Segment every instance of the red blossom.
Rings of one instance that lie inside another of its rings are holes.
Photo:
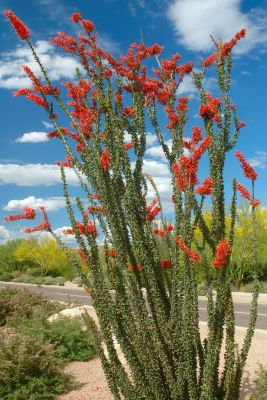
[[[135,270],[138,272],[142,272],[143,268],[142,265],[136,265],[138,266],[130,265],[128,267],[128,271],[133,272]]]
[[[63,161],[56,161],[56,165],[59,166],[70,168],[74,167],[73,166],[73,162],[72,158],[68,155],[66,155],[66,161],[62,162]]]
[[[218,98],[214,98],[208,93],[206,93],[207,104],[202,104],[199,109],[199,114],[203,119],[216,121],[220,126],[221,123],[221,117],[219,113],[219,108],[221,104],[221,100]]]
[[[166,226],[165,229],[166,232],[172,232],[174,230],[174,226],[171,224],[170,224]]]
[[[23,22],[10,10],[6,10],[5,13],[6,16],[13,27],[17,34],[21,40],[25,40],[29,38],[31,35],[30,31],[29,30]]]
[[[78,12],[76,12],[72,14],[70,18],[71,21],[75,23],[78,23],[82,18],[82,14]]]
[[[41,206],[39,208],[42,212],[43,214],[42,223],[34,227],[28,228],[23,229],[23,232],[28,233],[32,233],[38,231],[42,231],[42,230],[50,232],[51,230],[51,226],[49,222],[47,213],[45,209],[45,207]]]
[[[230,247],[226,239],[222,239],[217,246],[216,252],[215,255],[213,262],[211,264],[213,267],[218,268],[218,269],[227,265],[229,254],[230,256]]]
[[[113,257],[113,259],[116,255],[116,250],[112,248],[113,249],[108,249],[107,252],[109,257]]]
[[[83,268],[87,268],[88,267],[88,263],[87,256],[83,250],[79,248],[77,251],[78,254],[82,262],[82,266]]]
[[[166,231],[161,229],[156,229],[152,232],[156,235],[162,237],[166,236]]]
[[[110,153],[109,152],[107,148],[104,148],[101,155],[100,160],[100,164],[101,168],[105,171],[108,171],[110,169],[111,165]]]
[[[242,197],[250,201],[251,201],[251,196],[249,191],[242,185],[238,183],[236,183],[236,189],[240,192]]]
[[[212,191],[212,189],[213,181],[211,177],[207,177],[203,182],[202,185],[197,188],[195,192],[196,194],[205,195],[211,195]]]
[[[171,259],[162,259],[160,262],[161,268],[163,269],[167,269],[171,268],[172,264],[172,263]]]
[[[251,165],[245,160],[244,156],[240,151],[236,151],[235,154],[235,155],[240,162],[244,173],[244,176],[252,180],[256,180],[257,176],[258,176],[257,174]]]
[[[201,64],[202,66],[206,68],[207,67],[208,67],[217,60],[217,54],[216,52],[212,54],[204,60],[203,61]]]
[[[150,221],[153,221],[160,211],[160,209],[157,205],[157,199],[153,199],[151,203],[146,208],[147,214]]]
[[[24,212],[23,214],[19,214],[11,216],[9,216],[5,217],[5,221],[8,222],[23,219],[34,219],[36,216],[35,210],[31,208],[27,207],[25,207],[23,208]]]
[[[84,19],[82,20],[81,21],[81,25],[84,30],[87,34],[89,34],[94,31],[95,27],[95,25],[90,20]]]
[[[177,237],[176,239],[175,237],[175,242],[177,243],[179,248],[185,253],[189,256],[190,261],[196,263],[200,262],[201,258],[201,256],[197,253],[192,250],[186,246],[184,241],[182,239]]]
[[[72,54],[76,52],[77,48],[77,42],[74,38],[67,35],[63,32],[58,32],[58,37],[52,38],[49,40],[52,42],[57,46],[64,50],[64,51],[68,52]]]
[[[128,150],[132,148],[133,147],[133,143],[131,140],[129,143],[125,143],[124,146],[125,150]]]
[[[133,107],[127,106],[129,107],[125,107],[123,111],[123,114],[128,117],[133,118],[134,116],[134,111]]]
[[[35,95],[31,93],[27,94],[26,93],[26,98],[31,101],[32,101],[37,105],[43,107],[47,109],[48,108],[48,104],[47,103],[42,97]]]

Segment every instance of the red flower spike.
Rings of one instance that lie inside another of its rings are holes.
[[[79,248],[77,251],[78,254],[82,262],[82,266],[83,268],[87,268],[89,266],[88,264],[87,257],[85,253],[82,249]]]
[[[17,34],[21,40],[25,40],[29,38],[31,35],[31,34],[29,30],[23,22],[10,10],[6,10],[5,13],[6,16],[11,24],[15,30]]]
[[[175,237],[175,242],[177,243],[179,248],[185,253],[189,256],[190,261],[194,263],[199,263],[201,259],[201,257],[200,255],[189,248],[187,247],[182,239],[177,237],[176,239]]]
[[[240,192],[242,197],[250,201],[251,201],[251,196],[249,191],[242,185],[238,183],[236,183],[236,189]]]
[[[161,237],[165,237],[166,236],[166,232],[165,230],[157,229],[153,231],[154,234]]]
[[[258,176],[257,174],[251,165],[245,160],[244,156],[241,152],[237,151],[236,150],[235,155],[240,162],[244,173],[244,176],[252,180],[256,180],[257,176]]]
[[[31,101],[32,101],[37,105],[42,107],[46,109],[48,108],[48,106],[45,100],[42,98],[38,96],[31,93],[27,94],[26,93],[26,98]]]
[[[81,25],[84,30],[87,34],[89,34],[94,31],[95,27],[95,26],[90,20],[84,19],[82,20],[81,21]]]
[[[161,268],[163,269],[167,269],[171,268],[172,264],[172,263],[171,259],[164,259],[160,261]]]
[[[82,14],[78,12],[76,12],[72,14],[70,18],[71,21],[75,23],[79,23],[77,22],[81,21],[82,17]]]
[[[35,210],[28,207],[24,207],[23,210],[24,210],[24,214],[19,214],[11,216],[6,216],[4,220],[7,222],[23,219],[34,219],[36,216]]]
[[[59,166],[70,168],[71,168],[73,167],[73,163],[72,158],[68,155],[66,155],[66,161],[64,162],[60,161],[56,161],[56,165]]]
[[[132,141],[128,143],[125,143],[124,145],[124,149],[127,150],[131,149],[133,146],[133,142]]]
[[[214,53],[212,54],[204,60],[203,61],[201,64],[202,66],[206,68],[207,67],[208,67],[212,64],[217,60],[217,53]]]
[[[217,269],[219,269],[227,265],[228,259],[229,254],[230,256],[230,247],[226,239],[222,239],[217,246],[216,253],[213,262],[210,264]]]
[[[207,177],[203,182],[202,185],[197,188],[195,192],[196,194],[205,195],[211,195],[212,191],[212,187],[213,181],[211,177]]]
[[[174,230],[174,226],[170,224],[166,226],[165,229],[166,232],[172,232]]]
[[[109,249],[107,250],[108,256],[114,258],[116,255],[116,250],[112,248],[113,249]]]
[[[110,169],[111,165],[110,154],[108,150],[109,149],[104,148],[101,155],[100,160],[100,164],[101,168],[105,171],[108,171]]]

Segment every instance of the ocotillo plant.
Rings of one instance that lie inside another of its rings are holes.
[[[78,24],[83,32],[77,39],[61,33],[51,41],[66,52],[78,57],[81,65],[75,82],[66,82],[68,102],[64,102],[65,94],[53,85],[30,40],[30,30],[10,11],[5,12],[20,38],[28,44],[39,67],[43,81],[26,66],[22,67],[32,83],[32,89],[20,89],[13,95],[22,96],[44,108],[55,130],[47,136],[61,140],[66,151],[66,161],[60,163],[66,206],[71,225],[64,233],[75,235],[84,265],[88,265],[89,272],[79,269],[83,280],[90,293],[99,319],[100,331],[96,330],[100,356],[107,380],[114,399],[141,400],[238,400],[243,372],[256,323],[258,290],[255,253],[255,292],[253,296],[249,325],[243,345],[239,348],[235,341],[235,319],[228,270],[228,264],[234,237],[237,189],[251,204],[252,218],[257,202],[254,197],[254,183],[257,175],[240,152],[235,153],[242,165],[246,177],[252,181],[252,194],[234,179],[231,209],[231,229],[228,235],[225,228],[224,168],[226,155],[235,145],[244,123],[238,120],[236,109],[230,98],[232,49],[246,33],[244,28],[228,42],[214,41],[215,52],[201,63],[199,70],[194,71],[192,63],[180,64],[180,55],[176,54],[170,59],[162,58],[163,47],[132,43],[126,55],[117,59],[99,47],[94,31],[94,24],[77,13],[71,16],[72,22]],[[167,223],[164,217],[159,194],[151,177],[144,173],[148,120],[153,128],[169,165],[174,211],[173,224]],[[199,111],[202,127],[193,127],[190,141],[186,139],[189,104],[189,97],[179,97],[179,86],[189,73],[199,93],[200,104]],[[200,333],[195,267],[204,266],[208,307],[207,337],[203,340]],[[65,168],[73,168],[87,199],[75,198],[80,216],[75,214],[70,197]],[[204,89],[207,68],[216,68],[219,95],[215,98]],[[207,157],[210,175],[199,186],[198,167],[202,157]],[[28,232],[43,230],[53,233],[46,212],[42,207],[44,221],[40,225],[24,230]],[[203,212],[206,198],[210,198],[211,227],[205,223]],[[106,251],[105,266],[100,262],[97,237],[102,238]],[[35,211],[26,208],[24,213],[6,219],[35,218]],[[152,184],[156,193],[156,198],[147,204],[148,184]],[[69,127],[61,126],[59,112],[69,119]],[[168,254],[163,257],[159,249],[160,241],[164,241]],[[149,57],[156,67],[149,74],[146,65]],[[125,358],[120,358],[114,344],[115,337]],[[198,228],[201,232],[201,241],[197,242],[193,232]],[[160,121],[164,112],[168,125],[162,128]],[[207,245],[210,251],[210,257],[202,251]],[[132,140],[125,143],[125,131]],[[223,337],[226,345],[222,351]]]

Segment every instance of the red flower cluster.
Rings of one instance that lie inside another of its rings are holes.
[[[219,98],[214,98],[208,93],[206,93],[207,104],[202,104],[199,109],[199,114],[203,119],[216,121],[219,126],[221,123],[221,117],[219,113],[220,109],[221,101]]]
[[[10,10],[6,10],[5,13],[6,16],[11,24],[15,30],[17,34],[21,40],[25,40],[29,38],[31,35],[31,34],[29,30],[23,22]]]
[[[131,140],[129,143],[125,143],[124,146],[125,150],[128,150],[132,148],[133,147],[133,143]]]
[[[76,12],[72,14],[70,18],[71,21],[75,23],[79,23],[77,22],[81,21],[82,17],[81,13],[77,12]]]
[[[165,107],[165,111],[166,111],[169,122],[167,126],[166,125],[167,129],[171,129],[175,127],[183,118],[188,110],[188,101],[191,100],[187,97],[184,97],[180,98],[177,105],[176,104],[177,115],[174,111],[173,108],[169,106]]]
[[[202,62],[201,65],[206,68],[207,67],[208,67],[213,63],[216,61],[218,56],[216,52],[214,53],[213,53]]]
[[[73,167],[73,163],[72,158],[68,155],[66,155],[66,161],[56,161],[56,165],[59,166],[71,168]]]
[[[189,256],[190,261],[195,263],[199,263],[201,259],[201,257],[200,255],[189,248],[187,247],[182,239],[177,237],[176,239],[175,237],[175,242],[177,243],[179,248],[185,253]]]
[[[11,216],[8,216],[3,219],[7,222],[23,219],[34,219],[36,216],[35,210],[31,208],[27,207],[25,207],[23,208],[24,212],[23,214],[19,214]]]
[[[85,252],[81,249],[79,248],[77,251],[78,255],[80,258],[82,262],[82,266],[83,268],[87,268],[88,266],[87,256],[86,256]]]
[[[173,225],[170,224],[168,225],[163,229],[156,229],[152,232],[156,235],[161,237],[165,237],[168,233],[169,232],[173,231],[174,228]]]
[[[204,68],[208,67],[212,64],[218,60],[219,55],[220,55],[220,59],[222,60],[228,55],[229,55],[232,49],[237,43],[240,39],[245,37],[246,33],[246,29],[241,29],[230,41],[223,44],[220,40],[217,45],[217,46],[219,50],[219,54],[217,52],[214,52],[201,63]]]
[[[111,167],[111,163],[110,154],[107,148],[104,148],[101,155],[100,160],[100,164],[101,168],[105,171],[108,171]]]
[[[116,250],[112,248],[113,249],[109,249],[107,250],[108,256],[114,258],[116,255]]]
[[[160,211],[160,207],[157,206],[157,199],[153,199],[153,200],[150,205],[147,206],[146,209],[148,217],[150,221],[153,221]]]
[[[230,247],[226,239],[222,239],[224,240],[221,240],[217,246],[217,247],[214,259],[211,265],[214,267],[219,269],[220,268],[226,266],[228,261],[228,257],[230,254]]]
[[[205,195],[211,195],[212,191],[213,181],[211,177],[208,177],[203,181],[202,185],[197,188],[195,192],[196,194]]]
[[[236,189],[240,192],[242,197],[248,200],[254,209],[258,204],[259,206],[260,202],[258,199],[253,200],[251,196],[249,191],[242,185],[238,183],[236,183]]]
[[[101,214],[106,215],[105,211],[104,211],[102,206],[96,205],[98,206],[88,206],[88,210],[89,214],[93,214],[96,212],[94,211],[98,211]]]
[[[87,34],[89,34],[93,32],[95,28],[95,25],[91,21],[86,19],[82,19],[81,21],[81,25],[84,30]]]
[[[200,128],[198,127],[193,127],[192,130],[192,137],[190,141],[183,139],[183,143],[184,147],[191,151],[193,151],[195,148],[196,144],[200,142],[202,139],[202,132]]]
[[[39,207],[43,214],[43,219],[42,224],[40,224],[36,226],[31,228],[27,228],[23,229],[23,232],[28,233],[32,233],[38,231],[46,231],[50,232],[51,230],[51,226],[48,219],[48,216],[44,207]]]
[[[88,236],[86,235],[98,236],[98,233],[95,225],[93,221],[89,221],[88,223],[84,224],[82,224],[78,222],[76,222],[76,228],[81,235],[83,235]],[[73,229],[71,228],[69,228],[62,231],[65,234],[69,234],[74,235],[75,233]]]
[[[211,136],[206,136],[199,146],[199,147],[194,150],[193,154],[189,157],[182,156],[178,162],[172,164],[172,169],[176,179],[176,183],[179,191],[185,191],[189,185],[194,185],[198,183],[197,178],[198,163],[201,157],[205,152],[212,144],[213,140]]]
[[[138,272],[142,272],[143,268],[141,265],[133,266],[134,265],[129,265],[128,267],[128,271],[132,272],[132,271],[136,270]]]
[[[244,172],[244,176],[252,180],[256,180],[257,176],[257,174],[254,170],[252,166],[245,160],[244,156],[240,151],[236,151],[235,154],[235,155],[240,162],[243,170]]]
[[[127,117],[132,118],[134,117],[134,111],[133,107],[127,106],[129,107],[125,107],[122,111],[123,115]]]
[[[52,38],[50,38],[50,41],[54,43],[57,47],[59,47],[65,51],[69,53],[74,54],[77,50],[78,45],[76,39],[72,38],[74,37],[69,36],[63,32],[58,32],[58,37]]]
[[[161,268],[163,269],[167,269],[171,268],[172,264],[172,263],[171,259],[164,259],[160,261]]]
[[[224,43],[223,45],[219,47],[219,51],[221,58],[222,59],[229,55],[232,49],[237,43],[239,40],[245,37],[246,33],[247,32],[245,28],[243,28],[228,42]]]

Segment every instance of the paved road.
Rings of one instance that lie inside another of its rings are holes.
[[[7,287],[13,287],[24,288],[28,290],[33,291],[37,293],[42,293],[49,298],[54,300],[68,302],[72,303],[76,302],[89,305],[91,304],[91,298],[85,291],[80,288],[79,289],[75,289],[64,287],[57,287],[29,285],[25,285],[12,283],[13,284],[5,283],[0,283],[0,289]],[[247,327],[248,325],[250,303],[241,303],[235,302],[234,304],[236,319],[236,326],[243,327]],[[256,328],[266,330],[267,332],[267,304],[260,304],[258,307],[258,318]],[[207,316],[206,309],[207,301],[199,298],[199,312],[201,321],[207,321]]]

